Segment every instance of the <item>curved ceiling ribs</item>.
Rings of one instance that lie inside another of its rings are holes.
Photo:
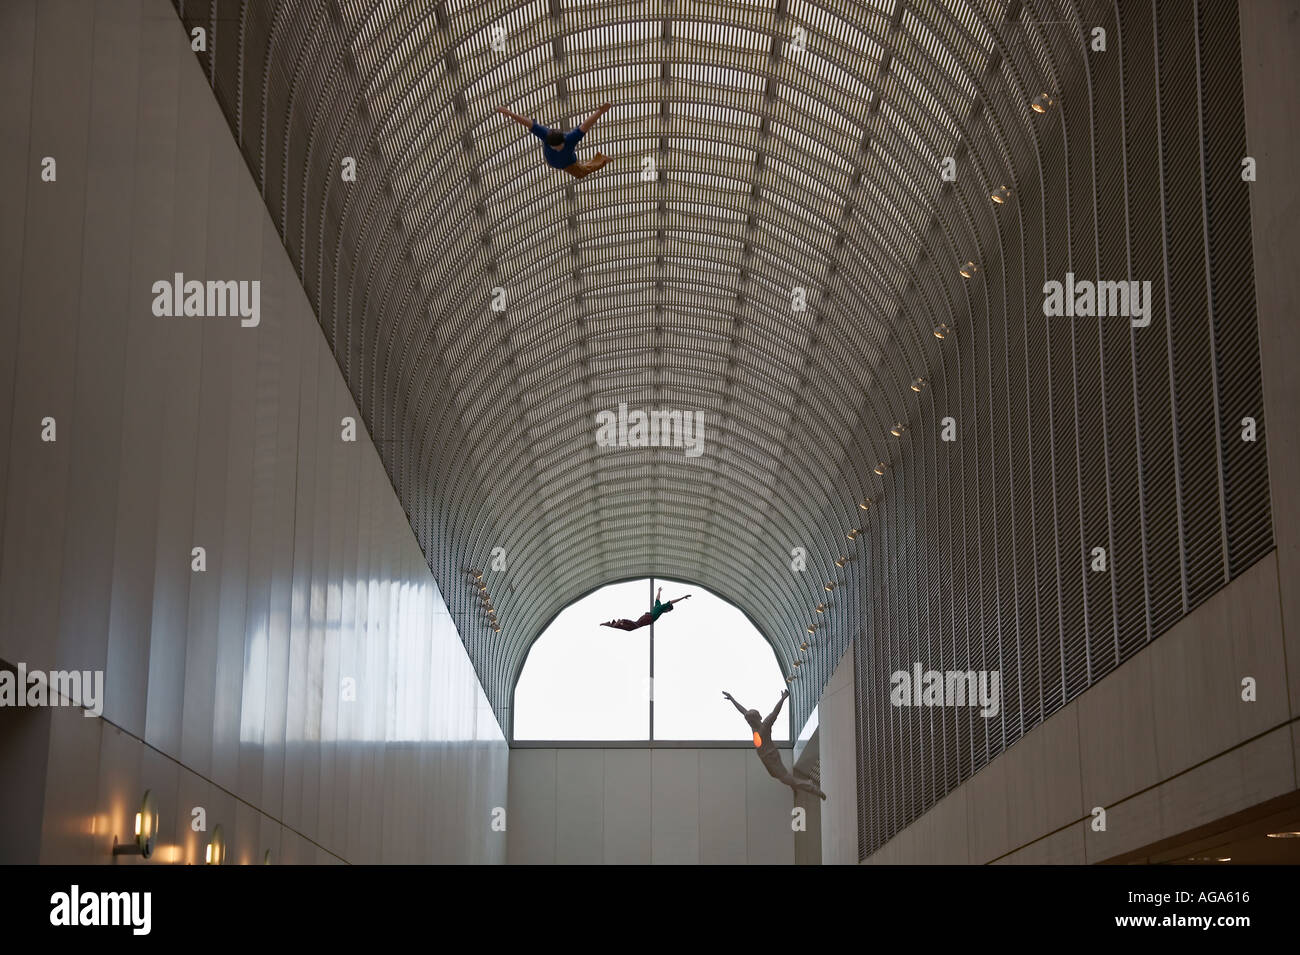
[[[900,458],[890,426],[914,420],[933,394],[908,387],[918,375],[947,388],[962,388],[962,325],[1026,299],[1022,267],[1047,202],[994,208],[988,191],[1040,173],[1039,136],[1062,135],[1060,119],[1036,117],[1024,107],[1040,89],[1060,89],[1059,71],[1084,71],[1079,11],[1064,0],[1038,3],[1028,16],[1018,0],[651,0],[647,2],[324,0],[202,6],[176,1],[186,25],[210,30],[203,61],[502,723],[529,644],[564,605],[605,582],[647,575],[695,580],[740,606],[772,643],[792,685],[796,726],[806,717],[859,622],[861,574],[847,530],[871,527],[861,500],[887,501],[890,485],[872,467]],[[689,460],[680,448],[598,449],[593,415],[619,405],[703,411],[706,453]],[[492,110],[503,104],[552,124],[574,125],[606,99],[614,105],[581,146],[619,157],[601,172],[577,183],[544,165],[535,140]],[[492,630],[468,569],[484,569],[501,546],[509,569],[484,575],[502,630]],[[958,182],[940,179],[942,156],[957,158]],[[957,267],[974,260],[986,281],[965,282]],[[791,548],[807,548],[807,571],[791,571]],[[355,183],[339,175],[346,157],[357,159]],[[491,310],[495,287],[505,289],[506,310]],[[792,308],[795,288],[806,289],[806,311]],[[941,342],[931,331],[941,321],[955,331]]]

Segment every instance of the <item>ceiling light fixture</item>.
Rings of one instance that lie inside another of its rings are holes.
[[[891,427],[890,432],[894,437],[901,437],[906,430],[906,425],[900,422],[901,423],[896,423]]]
[[[820,603],[815,607],[816,612],[821,613],[825,613],[826,606],[824,603]]]
[[[928,383],[927,379],[922,376],[918,376],[909,384],[912,391],[919,393],[924,390]]]
[[[852,529],[846,533],[846,538],[850,541],[855,541],[860,533],[860,529]]]
[[[1006,185],[1000,185],[990,193],[990,199],[996,204],[1005,204],[1009,199],[1011,195],[1011,191]]]
[[[969,279],[973,277],[978,270],[978,266],[972,261],[967,261],[960,267],[959,272],[963,278]]]
[[[1041,92],[1031,101],[1031,109],[1040,114],[1046,113],[1048,109],[1052,108],[1055,104],[1054,99],[1046,92]]]
[[[945,339],[952,330],[952,327],[946,323],[941,322],[934,327],[933,334],[936,339]]]
[[[879,476],[883,476],[888,468],[888,464],[885,462],[879,462],[873,469],[875,474]]]
[[[1268,838],[1281,839],[1300,838],[1300,831],[1281,831],[1283,832],[1270,833],[1266,834]]]
[[[872,503],[872,499],[865,497],[858,505],[861,510],[865,511],[870,510]]]
[[[825,584],[824,588],[826,592],[832,592],[835,586],[835,582],[829,582]]]

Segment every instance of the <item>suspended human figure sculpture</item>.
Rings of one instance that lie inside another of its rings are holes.
[[[766,718],[762,718],[758,710],[744,708],[725,690],[722,695],[733,704],[745,719],[753,731],[753,740],[760,760],[769,774],[774,778],[793,789],[813,794],[824,800],[828,797],[811,780],[798,778],[785,768],[778,749],[772,739],[771,731],[775,721],[789,693],[786,689],[782,694],[775,708]]]
[[[662,586],[657,591],[653,608],[636,620],[626,619],[627,618],[600,623],[603,626],[630,631],[636,630],[649,625],[658,618],[661,614],[672,610],[675,603],[689,598],[690,593],[674,600],[661,602]]]
[[[504,107],[498,107],[497,111],[523,125],[542,141],[545,161],[554,168],[564,171],[577,178],[581,178],[603,167],[612,158],[597,152],[592,159],[579,161],[576,154],[576,144],[606,111],[610,110],[610,103],[605,103],[575,129],[566,131],[558,128],[549,128],[528,117],[517,114]]]

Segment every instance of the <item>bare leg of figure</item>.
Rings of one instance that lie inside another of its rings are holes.
[[[779,780],[794,790],[803,791],[818,796],[821,800],[826,800],[827,796],[811,780],[801,779],[788,773]]]

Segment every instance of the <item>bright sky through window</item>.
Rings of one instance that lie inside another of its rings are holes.
[[[625,617],[634,619],[650,608],[650,581],[642,579],[603,587],[563,610],[534,644],[521,673],[514,700],[514,737],[519,740],[645,740],[649,738],[650,629],[627,632],[599,626],[602,621]],[[745,705],[769,713],[786,685],[770,646],[739,609],[698,586],[656,579],[666,601],[690,592],[691,598],[660,617],[655,626],[655,738],[662,740],[749,740],[750,729],[722,696],[725,689]],[[790,739],[787,713],[784,709],[773,734],[776,740]]]

